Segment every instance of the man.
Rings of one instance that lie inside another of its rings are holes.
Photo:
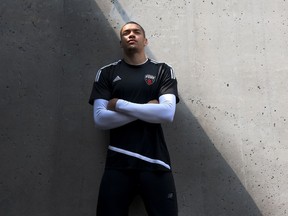
[[[99,192],[97,211],[97,216],[128,216],[129,206],[135,195],[139,194],[142,198],[149,216],[177,216],[177,202],[175,186],[171,170],[169,155],[164,138],[161,123],[173,121],[177,102],[179,101],[177,89],[177,82],[171,67],[164,63],[158,63],[146,57],[145,48],[148,43],[144,30],[138,23],[128,22],[120,30],[120,44],[123,51],[123,59],[101,68],[97,73],[90,98],[89,103],[94,106],[94,120],[97,127],[101,129],[110,129],[110,143],[108,147],[106,165]]]

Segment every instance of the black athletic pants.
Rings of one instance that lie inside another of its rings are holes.
[[[178,216],[176,191],[172,173],[170,172],[133,171],[111,170],[107,168],[104,173],[100,187],[97,208],[97,216],[128,216],[129,211],[129,207],[134,197],[138,194],[142,197],[146,210],[149,216]]]

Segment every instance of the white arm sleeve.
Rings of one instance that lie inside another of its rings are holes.
[[[124,125],[133,121],[137,119],[136,118],[131,116],[126,115],[122,113],[107,110],[107,107],[108,101],[103,99],[95,99],[93,109],[94,121],[97,128],[105,130],[115,128]]]
[[[173,121],[176,107],[176,96],[173,94],[165,94],[159,97],[159,104],[148,103],[146,104],[139,104],[130,102],[125,100],[119,99],[116,104],[116,111],[129,115],[147,122],[154,123],[158,123],[171,122]]]

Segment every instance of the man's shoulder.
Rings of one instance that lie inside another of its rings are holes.
[[[121,61],[123,60],[119,60],[114,62],[113,62],[109,64],[103,66],[97,71],[95,79],[95,82],[98,82],[100,78],[101,75],[101,78],[104,73],[104,77],[108,77],[107,76],[109,77],[109,74],[114,70],[113,68],[117,67],[117,65],[121,64]]]
[[[173,67],[168,64],[164,62],[155,60],[154,59],[150,59],[150,63],[152,64],[166,68],[171,68]]]
[[[107,69],[112,68],[118,65],[122,62],[122,60],[118,60],[118,61],[113,62],[103,66],[98,70],[102,70],[100,71]]]
[[[172,79],[176,79],[175,72],[174,74],[174,69],[168,64],[164,62],[160,62],[153,60],[150,59],[151,64],[154,64],[158,66],[158,73],[162,75],[168,75],[167,77],[171,78]]]

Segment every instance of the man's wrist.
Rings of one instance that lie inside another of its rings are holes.
[[[107,109],[112,111],[116,111],[116,107],[117,101],[120,99],[116,98],[112,98],[114,99],[109,100],[107,107]]]

